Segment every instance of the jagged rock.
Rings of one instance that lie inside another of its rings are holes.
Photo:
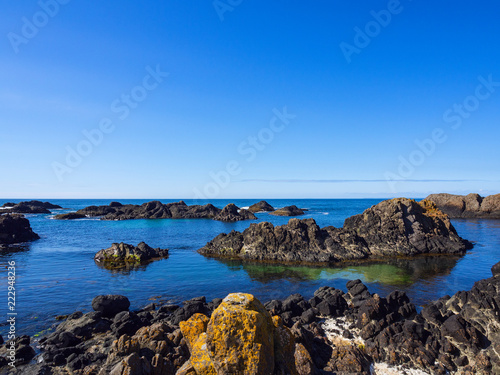
[[[492,195],[483,198],[480,195],[471,193],[465,196],[441,193],[443,194],[431,194],[426,199],[434,202],[440,210],[447,214],[452,218],[477,218],[500,219],[500,194]]]
[[[228,234],[220,234],[199,251],[203,256],[237,258],[250,260],[313,263],[334,263],[340,261],[372,258],[377,259],[398,256],[411,256],[419,254],[462,254],[473,245],[458,236],[447,216],[440,212],[431,201],[418,202],[409,199],[401,198],[382,202],[368,209],[362,214],[347,218],[343,228],[326,227],[321,229],[313,219],[292,219],[285,225],[274,227],[271,223],[265,222],[253,224],[242,232],[233,231]]]
[[[304,210],[303,210],[299,208],[294,205],[290,205],[292,206],[288,206],[274,210],[275,211],[271,212],[272,215],[281,216],[298,216],[303,215],[305,214]]]
[[[198,218],[213,219],[223,211],[211,204],[202,205],[193,205],[189,206],[183,201],[172,203],[164,204],[158,201],[153,201],[138,205],[128,204],[124,205],[118,202],[112,202],[108,205],[100,206],[90,206],[72,213],[77,215],[72,216],[65,214],[55,216],[56,219],[67,219],[87,217],[100,217],[101,220],[119,220],[142,219],[196,219]],[[235,215],[236,220],[242,220],[255,219],[255,216],[246,210],[240,210],[239,214]],[[220,217],[225,221],[234,221],[229,219],[233,211],[232,206],[226,209],[226,213]]]
[[[124,268],[149,262],[153,260],[160,259],[168,257],[168,249],[153,248],[142,242],[135,246],[123,243],[113,243],[111,247],[107,249],[100,250],[94,257],[95,262],[99,265],[105,268],[110,269]]]
[[[247,210],[243,209],[239,209],[235,204],[229,204],[223,208],[221,212],[217,214],[214,218],[214,220],[229,222],[232,222],[246,220],[256,220],[257,218],[253,213]]]
[[[123,311],[128,311],[130,306],[130,302],[127,297],[119,295],[100,295],[95,297],[92,301],[92,307],[96,312],[100,312],[103,316],[108,317],[113,317],[117,314]]]
[[[10,244],[26,242],[35,240],[41,238],[31,228],[29,220],[22,215],[14,214],[4,214],[0,216],[0,245],[5,244]]]
[[[259,202],[254,204],[249,207],[248,210],[249,211],[253,213],[262,212],[271,212],[276,210],[267,202],[265,201],[261,201]]]
[[[49,214],[51,213],[50,209],[61,209],[62,207],[58,205],[55,205],[49,202],[43,202],[35,200],[30,201],[26,201],[15,204],[10,202],[6,203],[1,207],[5,208],[0,212],[12,213],[29,214]]]

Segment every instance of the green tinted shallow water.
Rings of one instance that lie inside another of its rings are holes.
[[[56,315],[68,314],[77,310],[89,311],[92,298],[99,294],[124,294],[131,300],[132,308],[139,308],[153,299],[176,302],[203,295],[210,299],[238,291],[252,293],[263,301],[275,298],[283,298],[293,293],[300,293],[309,298],[321,286],[333,286],[345,290],[346,281],[359,278],[368,285],[371,291],[386,295],[396,289],[405,290],[418,306],[456,291],[469,289],[476,280],[491,276],[490,267],[500,260],[500,221],[474,220],[454,220],[454,225],[461,236],[475,242],[476,246],[462,258],[427,257],[372,263],[346,264],[336,267],[307,267],[258,264],[205,258],[195,251],[219,233],[245,229],[252,222],[225,223],[209,220],[137,220],[113,222],[94,220],[59,221],[51,219],[51,215],[30,215],[31,226],[42,238],[13,251],[0,253],[0,285],[7,285],[7,273],[5,267],[8,261],[15,260],[17,269],[16,290],[19,334],[34,334],[54,325]],[[125,271],[111,271],[98,267],[93,260],[95,252],[121,241],[134,244],[144,241],[154,247],[170,248],[170,258]],[[341,226],[346,217],[359,213],[380,200],[268,200],[275,208],[293,204],[309,210],[303,218],[314,218],[320,226]],[[52,200],[57,204],[73,210],[91,205],[108,204],[109,201]],[[285,224],[290,219],[258,213],[259,221],[270,221],[276,225]],[[234,201],[240,207],[248,206],[256,201]],[[0,304],[0,314],[6,316],[7,304]],[[229,201],[211,201],[215,206],[222,207]],[[6,334],[6,324],[0,327],[0,334]],[[130,201],[139,205],[145,201]],[[185,201],[189,204],[205,203]]]

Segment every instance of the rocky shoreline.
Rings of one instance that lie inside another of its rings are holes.
[[[426,199],[434,202],[438,208],[452,218],[473,218],[496,219],[500,219],[500,194],[492,195],[486,197],[482,197],[478,194],[469,194],[465,196],[441,193],[442,194],[431,194]]]
[[[54,332],[38,341],[42,352],[35,358],[32,339],[24,335],[15,340],[17,355],[16,369],[8,368],[7,343],[0,347],[0,372],[8,374],[84,374],[88,375],[121,374],[169,374],[186,375],[248,373],[268,375],[272,374],[327,375],[352,373],[370,374],[375,363],[384,363],[406,369],[418,369],[427,374],[494,374],[500,372],[500,262],[491,268],[493,277],[476,282],[470,291],[462,291],[429,304],[419,314],[405,293],[396,291],[385,297],[370,293],[360,279],[347,282],[347,292],[329,287],[319,288],[309,300],[295,293],[284,300],[273,300],[263,304],[250,294],[236,293],[209,302],[203,297],[185,301],[182,306],[151,304],[137,311],[129,311],[130,303],[125,296],[97,296],[92,303],[93,312],[86,313],[76,312],[67,317]]]
[[[425,254],[463,254],[472,247],[471,243],[458,236],[447,215],[443,214],[432,202],[425,200],[421,202],[404,198],[399,198],[381,202],[360,214],[346,219],[343,228],[328,227],[320,228],[313,219],[291,219],[288,224],[276,227],[268,222],[252,224],[242,232],[233,231],[228,234],[220,234],[198,251],[205,256],[259,261],[291,263],[324,264],[364,259],[382,259],[387,257],[410,256]]]
[[[62,207],[58,205],[53,204],[49,202],[43,202],[35,200],[30,201],[25,201],[18,203],[7,202],[2,206],[1,213],[10,213],[33,214],[50,214],[52,209],[61,209]]]

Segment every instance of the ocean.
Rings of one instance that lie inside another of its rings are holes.
[[[0,252],[0,284],[4,290],[4,302],[0,302],[0,314],[5,318],[0,324],[0,334],[5,335],[7,331],[7,262],[16,262],[16,285],[17,335],[23,334],[41,336],[53,329],[57,322],[54,317],[78,311],[90,312],[92,298],[100,294],[123,294],[131,300],[131,309],[137,309],[154,301],[178,303],[194,297],[205,296],[208,300],[235,292],[252,293],[264,302],[271,299],[283,298],[297,292],[309,299],[320,286],[331,286],[345,290],[347,280],[360,279],[374,292],[384,296],[397,289],[405,291],[416,305],[420,307],[442,296],[471,288],[475,281],[491,276],[490,267],[500,260],[500,220],[451,220],[460,236],[473,242],[475,246],[462,257],[421,257],[414,259],[401,259],[337,267],[311,267],[259,264],[205,258],[196,251],[219,233],[235,230],[242,231],[254,221],[226,223],[205,219],[102,221],[98,219],[86,219],[71,221],[58,221],[48,215],[27,215],[34,230],[42,239],[24,245],[11,252]],[[151,246],[171,249],[169,258],[126,271],[111,271],[98,267],[93,259],[96,252],[116,242],[124,242],[136,245],[142,240]],[[313,218],[321,227],[330,225],[341,227],[345,218],[359,213],[382,200],[379,199],[338,199],[284,200],[268,199],[269,203],[277,208],[293,204],[309,210],[300,218]],[[48,200],[65,208],[52,213],[63,213],[94,205],[110,204],[111,200]],[[247,207],[258,200],[224,200],[196,201],[184,200],[188,204],[200,204],[211,203],[221,208],[228,203],[234,203],[240,207]],[[290,218],[257,213],[259,221],[269,221],[276,225],[286,224]],[[150,200],[118,200],[122,203],[141,204]],[[19,200],[0,200],[0,204]],[[179,200],[160,200],[165,203]]]

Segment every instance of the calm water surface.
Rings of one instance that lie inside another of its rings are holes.
[[[18,334],[41,335],[54,324],[56,315],[68,314],[77,310],[89,311],[92,298],[99,294],[123,294],[129,298],[133,308],[139,308],[154,299],[176,302],[203,295],[209,299],[223,297],[232,292],[242,291],[254,294],[263,301],[275,298],[283,298],[293,293],[300,293],[309,299],[317,288],[327,285],[346,290],[345,285],[348,280],[359,278],[368,285],[371,291],[386,295],[396,289],[406,291],[415,303],[420,306],[444,295],[471,288],[475,281],[491,276],[490,267],[500,260],[500,220],[453,220],[453,224],[461,236],[475,243],[475,247],[462,258],[434,257],[361,264],[337,268],[320,268],[258,264],[208,259],[195,252],[219,233],[245,229],[252,222],[224,223],[206,219],[103,221],[92,219],[69,221],[52,220],[52,215],[27,215],[34,230],[42,238],[10,252],[0,252],[0,284],[7,293],[7,261],[15,260],[17,269],[16,289],[18,320]],[[170,257],[130,271],[112,272],[98,267],[92,258],[98,250],[111,246],[114,241],[136,244],[143,240],[151,246],[170,249]],[[320,226],[342,226],[345,218],[360,213],[381,200],[363,199],[340,200],[267,200],[275,208],[293,204],[309,210],[303,218],[314,218]],[[108,204],[111,200],[50,200],[66,208],[53,213],[67,212],[91,205]],[[276,225],[286,224],[290,218],[277,217],[264,213],[258,213],[259,221],[269,221]],[[0,305],[0,334],[6,334],[7,297]],[[240,208],[252,205],[256,200],[233,200]],[[213,204],[221,208],[231,201],[223,200],[211,200]],[[142,204],[147,200],[121,200],[122,203]],[[185,200],[187,204],[203,204],[207,202]],[[161,200],[167,204],[173,200]],[[8,200],[0,200],[1,205]]]

